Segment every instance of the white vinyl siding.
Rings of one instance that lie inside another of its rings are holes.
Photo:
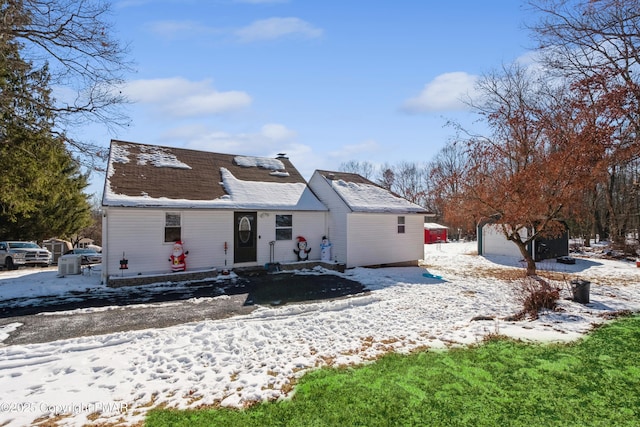
[[[422,214],[405,214],[405,233],[401,234],[397,233],[398,221],[398,215],[393,214],[357,213],[350,213],[348,217],[348,246],[347,267],[400,263],[423,259],[424,255],[423,233],[424,225]]]
[[[329,238],[332,244],[332,258],[338,262],[346,264],[347,268],[363,266],[412,262],[424,259],[424,212],[418,213],[388,213],[367,211],[353,212],[345,202],[332,187],[329,181],[316,171],[310,180],[309,184],[315,194],[329,209],[328,220]],[[398,217],[404,217],[404,233],[399,233]]]
[[[110,208],[105,210],[105,221],[107,225],[107,239],[103,243],[103,270],[107,270],[109,275],[117,275],[119,271],[119,260],[124,256],[128,261],[127,275],[148,272],[152,266],[153,271],[168,271],[169,263],[163,263],[167,266],[163,269],[162,260],[167,259],[170,254],[170,246],[164,246],[165,212],[140,209],[116,209]],[[155,230],[155,235],[148,231]]]
[[[184,249],[189,251],[187,259],[187,271],[195,269],[225,268],[225,262],[224,243],[227,242],[228,248],[226,256],[227,263],[226,268],[231,268],[233,260],[233,243],[234,239],[233,216],[233,211],[197,210],[183,210],[182,215],[182,232]]]
[[[104,220],[105,230],[109,229],[108,240],[104,242],[105,275],[116,275],[120,274],[119,265],[123,250],[128,261],[127,275],[161,273],[170,271],[169,259],[173,244],[164,242],[165,216],[166,210],[160,209],[125,208],[107,208]],[[233,211],[219,211],[202,209],[173,211],[181,214],[181,235],[185,251],[189,251],[186,262],[187,271],[217,268],[233,268],[234,238]],[[320,246],[322,238],[326,233],[326,212],[264,212],[258,211],[257,262],[252,265],[263,265],[270,261],[270,241],[275,241],[275,214],[292,214],[293,226],[293,240],[276,242],[274,246],[274,262],[290,262],[298,260],[293,251],[296,247],[295,237],[301,235],[306,238],[312,251],[309,255],[310,260],[320,259]],[[226,257],[223,249],[226,241],[228,246]]]
[[[169,272],[169,258],[172,248],[172,242],[164,243],[165,217],[166,209],[108,208],[105,212],[104,222],[108,231],[108,238],[103,245],[106,263],[103,267],[108,275],[117,275],[119,271],[119,262],[124,252],[128,262],[127,275]],[[189,251],[187,258],[187,270],[207,269],[224,266],[224,241],[233,243],[233,234],[229,225],[232,221],[232,213],[223,211],[219,212],[203,210],[181,210],[181,236],[185,251]],[[228,250],[227,256],[230,262],[232,258]]]
[[[515,243],[506,239],[501,229],[501,226],[493,224],[487,224],[482,227],[482,247],[481,254],[486,255],[513,256],[521,256],[519,249]],[[526,230],[521,230],[521,236],[526,237]]]
[[[318,198],[329,208],[328,219],[328,229],[327,236],[332,244],[332,259],[340,263],[347,263],[347,243],[348,235],[347,215],[352,211],[331,187],[321,175],[316,172],[312,177],[309,184]]]
[[[326,212],[301,211],[290,212],[258,211],[258,246],[257,251],[258,257],[257,261],[258,265],[264,265],[271,261],[270,256],[270,242],[274,241],[274,251],[273,262],[293,262],[298,260],[297,256],[293,251],[297,246],[296,236],[302,236],[308,241],[308,248],[312,248],[309,254],[309,260],[320,260],[320,246],[323,235],[326,233]],[[275,237],[275,216],[281,214],[288,215],[292,215],[292,240],[281,240],[277,241]]]

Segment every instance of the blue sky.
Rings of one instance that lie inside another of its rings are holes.
[[[525,27],[526,11],[518,0],[451,0],[447,1],[407,0],[392,1],[276,0],[117,0],[113,4],[114,37],[130,45],[136,73],[129,76],[123,91],[135,102],[126,109],[133,123],[111,135],[106,129],[78,129],[80,138],[106,146],[111,138],[153,144],[235,154],[272,156],[283,151],[307,179],[315,169],[337,170],[342,162],[353,160],[373,163],[428,162],[455,133],[453,128],[444,126],[448,119],[456,120],[471,128],[478,126],[460,99],[480,75],[525,56],[533,43]],[[94,174],[89,192],[101,192],[104,175]]]

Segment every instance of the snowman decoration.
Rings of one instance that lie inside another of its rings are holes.
[[[305,238],[301,236],[297,236],[297,249],[293,249],[294,253],[296,253],[298,257],[298,261],[307,261],[308,259],[308,255],[311,250],[308,246],[307,242]]]
[[[189,253],[184,251],[183,244],[181,241],[176,241],[173,246],[172,254],[169,259],[171,263],[171,268],[172,272],[185,271],[186,269],[186,255]]]
[[[326,236],[322,236],[322,241],[320,246],[321,256],[321,260],[327,262],[331,260],[331,247],[332,245]]]

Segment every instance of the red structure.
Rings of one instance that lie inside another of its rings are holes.
[[[447,242],[447,227],[436,223],[424,223],[424,243],[429,244],[443,242]]]
[[[171,263],[171,268],[172,272],[182,271],[186,271],[186,255],[190,252],[184,250],[182,241],[176,241],[173,246],[172,254],[170,255],[169,260]]]

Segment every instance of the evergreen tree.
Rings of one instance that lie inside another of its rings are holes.
[[[62,237],[73,233],[86,226],[90,220],[90,210],[87,196],[81,192],[87,185],[87,177],[81,173],[79,163],[71,157],[65,146],[64,138],[53,133],[54,119],[49,84],[49,74],[46,66],[40,69],[34,69],[31,63],[24,61],[20,55],[20,45],[5,34],[0,39],[0,239],[26,239],[41,240],[48,237],[58,236]],[[7,12],[5,3],[0,9],[3,13]]]

